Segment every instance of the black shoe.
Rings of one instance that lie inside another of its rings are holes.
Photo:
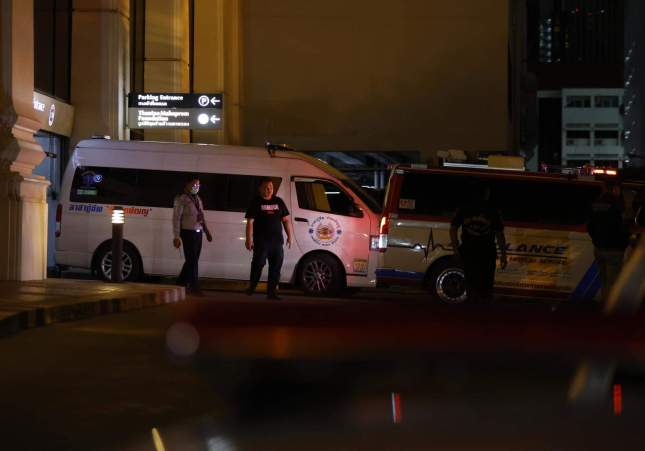
[[[267,299],[270,300],[282,300],[282,298],[278,296],[278,295],[274,293],[271,293],[267,295]]]

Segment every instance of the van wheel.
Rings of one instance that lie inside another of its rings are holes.
[[[426,284],[430,291],[432,298],[448,304],[461,304],[467,302],[467,293],[465,283],[464,271],[460,264],[453,258],[445,258],[433,265],[428,273],[426,280]]]
[[[123,242],[122,265],[122,281],[136,281],[140,279],[142,275],[142,264],[139,255],[134,246],[129,243]],[[106,242],[97,250],[94,267],[100,278],[106,281],[110,281],[112,272],[112,257],[111,242]]]
[[[344,286],[343,273],[342,269],[336,260],[332,256],[320,253],[307,256],[302,262],[299,274],[299,284],[307,295],[318,296],[337,296],[341,291]]]

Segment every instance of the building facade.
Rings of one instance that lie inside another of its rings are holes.
[[[620,89],[564,89],[561,94],[562,114],[562,166],[582,166],[589,163],[595,166],[602,166],[623,167],[625,156],[623,138],[624,125],[620,107],[623,103],[624,90]]]
[[[607,124],[605,116],[611,115],[613,124],[621,124],[611,130],[624,127],[622,118],[615,119],[622,110],[622,103],[613,107],[596,108],[595,104],[590,104],[589,108],[574,108],[566,105],[566,90],[586,90],[590,100],[608,90],[622,90],[624,81],[623,71],[624,25],[626,16],[624,0],[519,0],[526,8],[524,36],[517,35],[515,39],[525,41],[527,45],[525,77],[532,80],[530,96],[535,100],[524,103],[532,106],[532,112],[520,125],[520,129],[536,130],[536,139],[531,144],[535,146],[533,170],[540,164],[557,165],[574,165],[595,162],[595,150],[606,155],[599,162],[621,165],[624,159],[623,138],[619,137],[620,156],[616,159],[614,150],[588,148],[584,152],[580,146],[567,145],[567,134],[576,136],[574,142],[582,142],[585,129],[591,134],[592,124]],[[584,130],[569,129],[567,123],[584,124]],[[576,116],[585,116],[588,120],[581,123]],[[594,139],[589,137],[590,147],[594,146]]]
[[[508,76],[509,0],[447,2],[411,0],[390,3],[383,0],[308,2],[297,0],[2,0],[2,87],[0,101],[0,278],[21,280],[45,278],[48,264],[47,249],[52,243],[52,213],[56,206],[61,173],[76,142],[95,135],[113,138],[260,145],[267,141],[283,142],[300,149],[328,155],[334,152],[369,152],[372,156],[351,161],[389,161],[381,155],[414,155],[413,160],[432,161],[435,151],[452,148],[474,151],[508,150],[511,146]],[[128,94],[137,92],[187,93],[192,92],[221,93],[225,100],[220,130],[136,129],[128,124]],[[56,121],[49,125],[52,105],[55,111]]]
[[[645,134],[643,130],[643,122],[645,118],[645,105],[643,88],[645,81],[645,33],[643,29],[643,23],[645,23],[645,6],[641,0],[626,0],[624,66],[625,79],[624,84],[625,93],[624,98],[625,146],[626,156],[630,165],[640,168],[645,168]]]

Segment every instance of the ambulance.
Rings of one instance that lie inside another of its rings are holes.
[[[63,267],[89,268],[104,279],[110,279],[112,267],[111,240],[111,212],[114,206],[122,206],[125,212],[123,263],[123,280],[133,281],[145,274],[170,276],[178,274],[184,261],[182,251],[173,247],[172,218],[174,197],[182,191],[188,177],[199,175],[206,220],[213,235],[213,243],[204,241],[200,263],[200,277],[248,280],[251,256],[245,247],[245,211],[263,178],[272,177],[276,195],[282,198],[289,209],[295,241],[290,249],[286,247],[280,282],[298,285],[310,295],[337,295],[346,287],[374,287],[377,258],[379,206],[350,179],[327,164],[305,154],[289,150],[285,147],[269,145],[265,148],[211,145],[92,139],[82,141],[77,145],[64,174],[60,204],[57,211],[56,262]]]
[[[468,199],[468,187],[478,180],[490,188],[492,205],[500,211],[504,222],[508,265],[505,269],[497,268],[495,278],[495,293],[517,296],[580,299],[593,299],[600,288],[600,279],[594,260],[593,246],[586,230],[586,222],[592,201],[602,192],[602,182],[593,179],[585,180],[570,175],[531,173],[501,169],[478,169],[461,167],[425,169],[398,165],[392,168],[386,192],[382,217],[380,222],[379,257],[376,280],[383,285],[415,285],[427,287],[432,298],[454,304],[466,302],[468,295],[465,287],[463,269],[453,255],[449,234],[450,222],[458,206]]]

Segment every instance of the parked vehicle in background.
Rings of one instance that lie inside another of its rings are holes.
[[[433,298],[449,303],[461,303],[467,300],[462,268],[453,255],[449,235],[450,221],[456,209],[467,197],[467,190],[472,181],[478,180],[491,188],[491,204],[501,211],[504,223],[507,245],[508,265],[506,270],[496,269],[495,292],[505,294],[560,298],[590,299],[595,297],[600,283],[593,255],[593,247],[585,227],[591,203],[602,190],[602,183],[594,180],[585,180],[558,174],[541,174],[500,170],[452,168],[421,169],[402,166],[397,166],[392,169],[386,194],[380,228],[379,247],[381,251],[376,277],[381,284],[414,284],[427,286]]]
[[[123,262],[124,280],[137,280],[142,274],[177,275],[183,261],[180,251],[172,246],[172,209],[174,196],[180,192],[188,175],[197,175],[201,182],[206,221],[213,233],[213,245],[205,246],[200,261],[200,276],[205,277],[247,280],[251,260],[244,245],[245,233],[244,213],[262,178],[271,176],[277,195],[284,199],[290,211],[295,242],[285,253],[281,282],[297,284],[310,294],[333,295],[346,287],[369,287],[375,285],[376,248],[379,207],[351,180],[325,163],[301,153],[289,151],[275,152],[261,148],[133,141],[87,140],[79,142],[64,174],[61,201],[57,215],[56,261],[59,265],[92,269],[106,280],[111,274],[110,215],[113,205],[123,205],[126,217]]]

